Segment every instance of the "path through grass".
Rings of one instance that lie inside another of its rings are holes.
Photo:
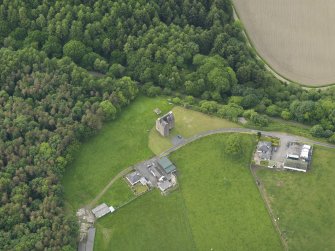
[[[133,250],[218,250],[282,250],[280,240],[272,224],[248,167],[253,149],[255,145],[255,137],[250,135],[240,135],[244,153],[240,159],[232,159],[222,151],[227,134],[220,134],[201,139],[186,146],[172,154],[171,158],[176,165],[179,173],[178,177],[180,188],[167,196],[161,196],[157,190],[151,191],[120,210],[98,221],[98,226],[95,250],[108,250],[110,246],[120,251]],[[104,235],[105,231],[110,231],[108,235]]]
[[[82,144],[78,153],[75,157],[75,161],[68,167],[64,177],[63,182],[65,193],[65,197],[68,207],[74,211],[80,207],[88,204],[108,183],[116,174],[127,167],[149,158],[154,155],[148,147],[148,132],[153,126],[157,117],[153,110],[158,106],[164,113],[173,107],[167,103],[166,99],[161,97],[155,99],[143,97],[139,97],[133,103],[122,112],[120,117],[115,121],[106,124],[102,130],[95,136],[90,138]]]

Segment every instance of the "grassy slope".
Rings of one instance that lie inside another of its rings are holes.
[[[244,153],[238,160],[234,160],[223,153],[224,141],[228,135],[216,135],[202,139],[189,145],[172,155],[172,159],[176,164],[181,174],[179,180],[181,187],[181,191],[185,200],[194,237],[198,250],[239,250],[282,250],[280,241],[274,228],[248,168],[255,142],[255,138],[251,136],[240,135],[242,142]]]
[[[272,201],[272,207],[280,219],[280,227],[287,237],[290,250],[334,250],[335,244],[335,196],[335,185],[334,187],[335,173],[334,163],[335,161],[335,150],[318,147],[316,147],[314,153],[312,166],[312,170],[306,174],[293,172],[273,172],[269,170],[260,170],[258,173]]]
[[[161,196],[157,190],[153,190],[124,207],[112,215],[103,218],[96,223],[97,229],[94,250],[110,250],[127,251],[131,250],[144,251],[194,251],[191,232],[183,204],[183,199],[181,194],[177,192],[165,197]]]
[[[212,116],[207,115],[203,113],[191,110],[177,106],[172,109],[174,113],[176,122],[175,127],[171,132],[170,136],[166,138],[162,137],[154,128],[152,128],[149,136],[149,146],[152,151],[157,154],[161,153],[172,146],[171,139],[177,135],[181,135],[186,138],[194,135],[200,132],[216,129],[222,128],[241,127],[237,124],[224,119],[222,119]]]
[[[95,246],[95,250],[107,250],[111,247],[116,250],[198,250],[251,250],[281,250],[281,244],[267,213],[248,168],[249,162],[254,144],[254,137],[241,135],[245,152],[244,157],[238,161],[233,161],[222,153],[222,149],[226,135],[218,135],[205,138],[186,146],[174,154],[172,158],[176,164],[180,173],[179,180],[181,188],[166,197],[160,195],[157,190],[150,192],[113,214],[98,221],[98,228]]]
[[[107,205],[110,205],[114,207],[117,207],[125,203],[131,199],[135,197],[135,196],[131,189],[123,178],[120,178],[112,185],[110,189],[108,189],[106,193],[102,196],[97,204],[103,203],[107,203]]]
[[[113,177],[124,168],[151,157],[154,154],[146,147],[148,144],[148,134],[147,130],[151,129],[157,116],[152,110],[158,106],[163,112],[167,112],[172,107],[167,102],[165,98],[158,98],[152,99],[144,97],[139,97],[131,105],[122,112],[120,117],[115,121],[106,124],[104,127],[96,136],[92,137],[82,144],[79,152],[75,157],[75,161],[69,166],[63,180],[66,203],[72,210],[76,210],[81,206],[85,205],[97,195],[109,181]]]

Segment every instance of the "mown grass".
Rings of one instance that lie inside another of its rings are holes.
[[[90,202],[116,174],[127,167],[149,158],[154,155],[148,147],[148,137],[149,131],[153,126],[157,117],[153,110],[158,107],[164,112],[166,112],[173,107],[168,103],[165,97],[154,98],[138,97],[132,104],[123,111],[118,119],[106,124],[103,128],[97,135],[90,138],[83,143],[75,157],[75,161],[67,167],[63,180],[66,204],[69,209],[74,211]]]
[[[335,244],[335,195],[335,188],[334,184],[335,176],[335,150],[316,146],[314,152],[312,164],[312,170],[306,173],[290,172],[274,172],[270,170],[259,170],[257,173],[265,187],[271,202],[271,206],[274,212],[279,219],[279,225],[281,229],[288,241],[289,250],[302,250],[306,251],[321,250],[334,250]]]
[[[135,195],[129,186],[124,179],[125,178],[120,178],[115,182],[99,200],[97,204],[106,203],[108,204],[106,205],[112,206],[116,208],[122,205],[135,197]]]
[[[251,154],[256,142],[255,136],[247,135],[240,135],[242,141],[243,153],[238,159],[233,159],[224,153],[223,148],[227,135],[222,134],[203,138],[184,147],[173,154],[171,158],[178,168],[179,189],[166,196],[160,195],[157,190],[148,193],[111,215],[99,220],[95,248],[97,250],[109,250],[111,246],[116,250],[167,250],[171,251],[178,250],[282,250],[279,238],[274,228],[249,170],[249,165]]]
[[[185,138],[190,137],[198,133],[205,131],[217,129],[221,128],[225,128],[242,127],[238,124],[224,119],[222,119],[199,112],[191,110],[179,106],[175,106],[172,110],[174,114],[176,123],[175,124],[175,128],[171,131],[171,135],[168,137],[163,137],[156,131],[154,126],[151,130],[149,137],[149,147],[155,154],[159,154],[171,147],[172,147],[172,138],[177,135],[181,135]]]

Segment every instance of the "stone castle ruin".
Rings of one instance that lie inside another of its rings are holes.
[[[170,135],[169,134],[171,129],[174,128],[175,123],[175,119],[173,114],[172,111],[168,112],[168,113],[161,117],[156,120],[156,129],[161,135],[165,137]]]

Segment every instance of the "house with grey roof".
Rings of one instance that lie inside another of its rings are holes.
[[[257,152],[259,159],[264,161],[269,160],[271,160],[272,154],[272,144],[271,142],[263,141],[259,141],[257,147]]]
[[[134,172],[127,174],[125,177],[129,183],[133,186],[139,182],[140,182],[142,177],[138,171],[134,171]]]

